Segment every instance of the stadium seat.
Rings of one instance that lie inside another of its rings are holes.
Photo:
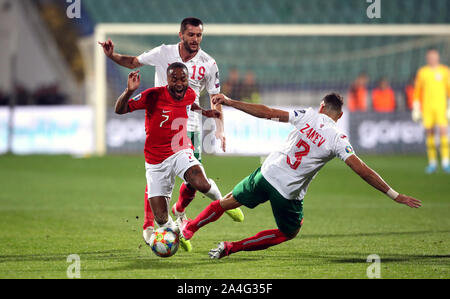
[[[221,76],[226,79],[229,69],[236,67],[243,73],[250,69],[255,73],[258,82],[263,85],[284,84],[304,84],[313,86],[318,83],[349,82],[361,71],[368,72],[371,82],[382,76],[387,76],[394,82],[406,82],[422,63],[425,49],[430,46],[445,47],[443,43],[431,43],[419,47],[412,44],[409,50],[391,52],[389,46],[397,44],[406,44],[416,37],[394,37],[382,36],[362,37],[325,37],[309,36],[293,39],[285,37],[227,37],[226,39],[211,35],[202,47],[220,62]],[[367,2],[357,0],[342,1],[338,0],[281,0],[277,1],[267,0],[218,0],[214,1],[200,0],[194,7],[189,1],[177,0],[136,0],[132,1],[110,0],[83,0],[83,4],[94,23],[112,22],[137,23],[178,23],[185,16],[196,16],[208,23],[294,24],[298,23],[309,24],[333,23],[340,24],[375,23],[450,23],[450,1],[436,0],[430,5],[426,1],[414,0],[383,1],[382,20],[371,20],[366,16]],[[129,45],[138,44],[135,55],[162,43],[177,43],[178,37],[157,36],[133,38],[121,36],[118,46],[125,43]],[[144,73],[151,83],[153,80],[153,72]],[[119,74],[126,75],[125,71],[119,70]],[[403,67],[390,67],[397,64]]]

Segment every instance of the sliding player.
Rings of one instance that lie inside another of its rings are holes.
[[[168,85],[163,87],[157,87],[149,89],[131,99],[130,98],[140,85],[140,79],[139,70],[129,74],[127,90],[117,99],[115,108],[116,114],[123,114],[145,108],[145,125],[146,129],[145,156],[146,176],[148,188],[148,200],[157,223],[161,227],[169,227],[178,232],[178,227],[168,214],[170,200],[175,181],[176,175],[210,198],[217,201],[222,197],[220,192],[213,180],[208,180],[200,163],[195,157],[192,149],[192,145],[187,135],[186,128],[189,110],[198,110],[206,117],[219,118],[221,113],[216,110],[205,111],[195,103],[196,95],[194,90],[188,86],[188,69],[184,64],[176,62],[170,65],[167,69]],[[190,242],[182,239],[181,245],[185,250],[190,251]]]
[[[436,49],[431,49],[426,53],[427,65],[419,69],[416,77],[412,117],[417,123],[421,118],[426,132],[426,143],[428,159],[429,164],[426,169],[426,173],[430,174],[437,171],[437,153],[435,141],[435,127],[439,127],[441,163],[444,172],[450,173],[450,160],[448,130],[448,118],[450,118],[450,71],[448,67],[439,63],[440,58],[439,53]]]
[[[420,207],[420,201],[411,197],[399,194],[395,191],[374,171],[365,164],[355,155],[346,135],[342,134],[337,128],[336,122],[342,115],[343,100],[341,96],[333,93],[324,97],[318,113],[312,109],[291,111],[291,112],[270,108],[263,105],[246,103],[232,100],[223,95],[215,96],[213,100],[216,104],[230,106],[257,117],[268,119],[277,119],[283,122],[289,122],[295,127],[288,137],[287,141],[282,150],[271,153],[262,166],[238,184],[231,193],[221,200],[212,203],[193,220],[184,221],[181,230],[183,235],[187,240],[191,239],[195,232],[203,226],[220,218],[224,211],[238,207],[242,205],[252,208],[269,200],[278,228],[259,232],[255,236],[236,242],[221,242],[218,247],[208,252],[211,258],[218,259],[240,251],[252,251],[265,249],[289,240],[297,235],[303,223],[303,201],[310,183],[320,169],[329,161],[337,157],[344,161],[349,167],[369,184],[387,195],[396,202],[415,208]]]
[[[187,18],[182,21],[179,35],[180,39],[180,43],[172,45],[162,45],[142,54],[138,57],[119,54],[114,52],[114,43],[110,40],[98,43],[103,47],[105,55],[118,64],[131,69],[135,69],[144,66],[155,66],[155,86],[163,86],[167,85],[166,69],[168,65],[174,62],[182,62],[187,65],[189,72],[189,85],[196,93],[196,103],[199,104],[199,99],[201,91],[205,88],[211,97],[220,92],[220,88],[219,71],[215,60],[200,48],[203,36],[203,25],[202,21],[196,18]],[[201,128],[201,119],[199,115],[191,112],[189,116],[187,132],[193,144],[195,157],[201,162],[202,145]],[[178,202],[172,207],[172,211],[177,217],[180,224],[186,218],[185,213],[186,208],[195,196],[196,190],[184,182],[180,188],[179,197]],[[153,231],[153,221],[152,212],[147,200],[145,200],[145,221],[143,227],[143,236],[147,243]],[[216,121],[216,137],[221,140],[223,152],[226,146],[226,140],[223,131],[223,119],[221,115],[220,121]],[[239,222],[243,222],[244,216],[241,209],[233,210],[227,212],[232,219]],[[212,108],[221,111],[221,106],[216,106],[211,104]]]

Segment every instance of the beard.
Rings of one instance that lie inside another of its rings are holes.
[[[192,49],[188,42],[187,41],[183,41],[183,47],[191,54],[198,52],[199,48],[199,46],[197,43],[197,48],[196,50]]]

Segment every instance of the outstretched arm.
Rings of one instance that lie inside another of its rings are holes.
[[[125,114],[129,112],[129,108],[128,103],[129,100],[133,94],[138,88],[140,84],[140,78],[139,71],[134,71],[129,74],[128,78],[127,87],[123,93],[122,94],[117,100],[115,106],[115,113],[118,114]]]
[[[192,111],[195,111],[200,113],[204,116],[210,118],[220,118],[221,116],[221,112],[217,110],[214,109],[210,110],[206,110],[201,107],[195,103],[193,103],[191,107]]]
[[[373,187],[389,196],[391,198],[398,203],[407,205],[412,208],[417,208],[421,207],[421,201],[412,197],[403,194],[399,194],[392,189],[376,172],[369,167],[361,160],[355,155],[351,155],[345,162],[350,168],[369,184]]]
[[[224,153],[225,151],[226,153],[226,138],[224,132],[224,116],[222,110],[222,105],[219,104],[215,105],[213,101],[214,97],[218,94],[212,94],[214,95],[210,95],[210,97],[211,105],[212,109],[218,110],[221,114],[220,118],[215,119],[216,126],[216,130],[215,137],[221,141],[221,147]]]
[[[242,111],[256,117],[261,118],[274,120],[282,122],[289,122],[289,112],[282,110],[271,108],[265,105],[249,103],[233,100],[222,94],[219,94],[214,96],[212,100],[215,105],[221,104],[224,105],[229,106]]]
[[[114,52],[114,43],[110,40],[112,39],[108,39],[108,41],[104,42],[98,42],[98,44],[102,47],[104,52],[106,56],[116,63],[122,66],[126,67],[130,69],[135,69],[142,66],[142,65],[135,56],[131,56],[119,54]]]

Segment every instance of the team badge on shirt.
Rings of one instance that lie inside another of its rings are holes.
[[[219,72],[216,72],[216,78],[215,87],[218,88],[220,87],[220,77]]]
[[[139,101],[141,99],[142,95],[143,94],[140,94],[131,99],[134,101]]]
[[[353,153],[353,148],[350,146],[346,146],[345,151],[349,154]]]

